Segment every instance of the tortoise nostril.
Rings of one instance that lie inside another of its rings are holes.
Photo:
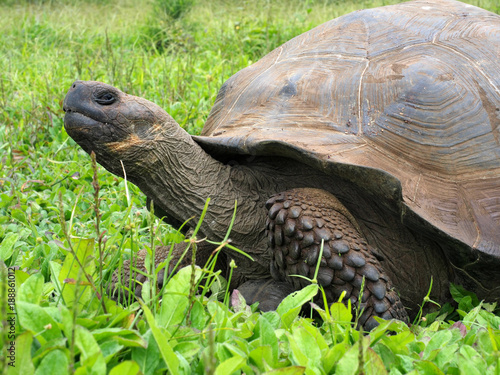
[[[73,83],[72,88],[75,88],[76,86],[76,84],[74,84]]]

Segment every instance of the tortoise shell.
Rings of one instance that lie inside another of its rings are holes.
[[[441,235],[458,243],[462,252],[486,255],[498,266],[500,258],[500,16],[473,6],[451,0],[417,1],[355,12],[323,24],[289,41],[254,64],[232,76],[222,87],[201,135],[194,139],[212,154],[241,154],[290,157],[332,174],[337,174],[371,193],[397,203],[405,215],[412,214]]]

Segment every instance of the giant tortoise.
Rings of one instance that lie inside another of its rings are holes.
[[[270,292],[260,300],[268,309],[275,308],[284,294],[300,288],[309,281],[291,275],[312,276],[319,261],[318,281],[324,288],[329,301],[337,300],[342,293],[365,310],[359,322],[367,329],[375,324],[374,316],[406,320],[415,315],[433,279],[432,299],[443,302],[449,299],[449,282],[459,283],[485,300],[499,301],[500,288],[500,16],[454,0],[418,0],[391,6],[354,12],[321,25],[293,39],[231,77],[221,88],[200,136],[189,135],[159,106],[103,83],[75,81],[64,100],[65,127],[69,135],[88,153],[94,151],[100,164],[116,175],[123,176],[122,162],[128,179],[140,188],[170,224],[180,223],[200,214],[208,196],[212,199],[200,230],[201,236],[217,241],[225,237],[237,201],[237,213],[230,237],[233,244],[255,258],[253,262],[229,249],[224,256],[237,262],[237,286],[251,290],[254,284]],[[201,259],[213,250],[204,246]]]

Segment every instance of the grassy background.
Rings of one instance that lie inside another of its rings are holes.
[[[162,106],[190,133],[199,134],[221,84],[234,73],[254,62],[279,45],[321,23],[354,10],[397,3],[391,0],[355,1],[325,0],[293,1],[289,0],[207,1],[171,0],[165,4],[180,6],[168,9],[158,1],[109,0],[105,1],[58,0],[18,1],[0,0],[0,225],[0,257],[10,266],[19,266],[17,286],[28,285],[40,294],[35,300],[26,290],[21,300],[44,309],[58,306],[57,267],[65,267],[69,245],[61,224],[62,219],[71,235],[86,238],[96,238],[93,189],[91,185],[93,173],[89,157],[66,134],[63,127],[62,100],[74,79],[97,80],[112,84],[129,93],[147,98]],[[365,344],[365,349],[385,336],[384,347],[365,354],[370,361],[382,361],[379,372],[392,363],[402,373],[416,370],[457,373],[465,369],[458,358],[467,358],[476,367],[469,371],[497,371],[499,358],[498,317],[486,315],[494,307],[483,305],[460,291],[455,294],[462,303],[461,318],[468,317],[467,336],[442,334],[441,340],[455,349],[449,355],[430,352],[440,349],[439,342],[423,356],[432,333],[392,327],[408,339],[404,353],[398,353],[383,329]],[[102,221],[100,230],[106,230],[104,279],[108,278],[119,251],[128,256],[151,242],[160,245],[179,238],[171,229],[157,222],[150,223],[145,207],[145,199],[135,187],[129,184],[131,201],[127,200],[124,181],[99,168]],[[24,345],[35,353],[32,369],[54,361],[60,350],[70,365],[86,368],[85,344],[78,345],[74,330],[61,336],[70,341],[49,345],[52,339],[33,338],[33,333],[44,336],[26,320],[17,323],[17,334],[26,333],[20,340],[18,355]],[[94,333],[96,329],[140,327],[133,334],[126,330],[130,345],[123,344],[106,361],[108,371],[121,360],[139,356],[130,342],[152,342],[151,322],[138,313],[134,324],[122,317],[111,324],[78,324],[94,334],[97,352],[105,353],[112,344]],[[351,353],[349,363],[354,372],[366,365],[356,351],[362,350],[363,342],[347,325],[334,335],[329,327],[322,330],[331,333],[321,354],[332,356],[333,369],[344,369],[334,360],[339,353]],[[268,315],[267,320],[275,330],[284,330],[280,338],[279,366],[306,365],[309,355],[301,345],[311,338],[302,330],[292,331],[289,325],[280,325]],[[187,356],[195,372],[204,367],[214,370],[231,358],[237,358],[234,350],[218,348],[228,337],[216,337],[211,341],[202,337],[198,351],[215,350],[216,361],[210,364],[201,353]],[[74,318],[91,320],[90,301],[79,309],[63,298]],[[238,353],[247,368],[234,364],[230,369],[261,372],[269,368],[259,366],[249,357]],[[269,328],[256,313],[245,317],[261,335]],[[500,6],[497,0],[466,1],[498,13]],[[445,322],[445,312],[429,332],[442,332],[454,324]],[[431,327],[438,314],[419,325],[422,330]],[[328,370],[310,365],[308,372],[321,373]],[[217,305],[228,318],[243,324],[229,312]],[[153,368],[164,368],[169,356],[156,353],[165,362]],[[335,352],[330,349],[343,342],[345,351]],[[306,322],[302,328],[314,336]],[[201,324],[195,328],[202,331],[209,326]],[[295,341],[299,342],[297,352],[293,350]],[[114,318],[123,312],[114,309]],[[130,314],[137,312],[132,308],[124,312]],[[183,353],[186,345],[175,350]],[[489,318],[478,321],[481,314]],[[153,337],[160,343],[162,335]],[[153,313],[157,306],[151,302]]]

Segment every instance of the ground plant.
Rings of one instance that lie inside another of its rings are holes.
[[[200,133],[221,84],[233,74],[256,61],[277,46],[323,22],[358,9],[394,4],[398,0],[251,0],[134,0],[0,0],[0,247],[0,370],[4,374],[288,374],[500,374],[500,319],[495,304],[483,302],[456,284],[450,290],[456,304],[439,306],[427,298],[420,305],[434,308],[432,313],[422,309],[410,326],[398,321],[380,321],[379,327],[364,335],[351,323],[357,312],[335,302],[323,310],[309,302],[321,290],[314,281],[309,286],[285,299],[276,311],[262,313],[254,306],[248,306],[238,293],[229,294],[226,282],[213,267],[214,258],[202,268],[192,266],[178,270],[160,292],[152,287],[160,269],[147,262],[149,279],[143,286],[142,299],[124,307],[109,299],[106,292],[113,271],[143,248],[153,259],[156,246],[185,242],[186,251],[196,250],[196,236],[187,238],[149,213],[145,198],[135,186],[107,172],[69,138],[63,127],[62,100],[74,79],[97,80],[112,84],[131,94],[147,98],[163,107],[191,134]],[[500,14],[499,0],[467,0],[473,4]],[[229,245],[223,240],[218,248]]]

